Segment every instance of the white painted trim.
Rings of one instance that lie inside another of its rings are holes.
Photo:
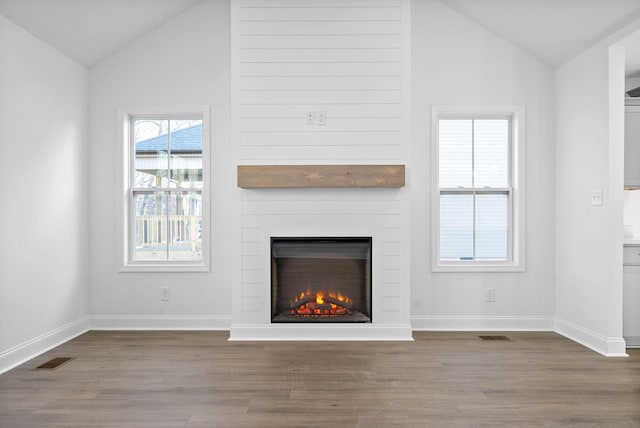
[[[406,181],[405,188],[401,190],[400,196],[403,227],[401,229],[401,250],[402,254],[401,261],[401,318],[397,321],[410,324],[411,304],[411,279],[413,250],[412,249],[412,200],[412,181],[414,166],[423,164],[421,162],[413,162],[413,119],[412,52],[412,29],[411,0],[401,0],[401,62],[402,66],[401,95],[402,110],[401,155],[405,165],[406,173],[405,177]]]
[[[606,334],[610,337],[618,337],[622,341],[621,345],[609,344],[609,353],[612,346],[621,346],[613,352],[625,353],[624,328],[624,276],[623,272],[624,214],[624,181],[625,109],[624,105],[625,65],[625,47],[619,45],[608,48],[608,73],[609,105],[608,130],[609,137],[608,150],[608,191],[605,199],[608,204],[608,210],[606,216],[607,232],[608,239],[606,244],[608,248],[606,262],[608,269],[606,297],[602,297],[602,309],[607,315],[607,321]]]
[[[230,12],[230,133],[229,167],[227,173],[234,178],[229,200],[226,209],[230,218],[231,238],[231,285],[232,298],[231,303],[232,319],[236,322],[242,318],[242,310],[241,303],[243,286],[242,281],[242,265],[241,261],[242,247],[242,196],[241,189],[236,186],[237,180],[237,167],[241,162],[242,158],[241,153],[241,102],[239,77],[240,63],[240,2],[231,0]]]
[[[622,337],[615,338],[608,338],[596,332],[566,320],[561,319],[556,317],[554,330],[558,333],[607,357],[627,357],[625,341]]]
[[[85,316],[61,326],[55,329],[27,341],[4,351],[0,352],[0,374],[8,371],[36,357],[41,354],[50,350],[88,331],[89,329],[89,319]]]
[[[178,105],[172,106],[123,106],[118,109],[117,123],[121,133],[117,133],[118,161],[116,169],[119,179],[116,202],[117,212],[117,256],[119,272],[210,272],[211,244],[211,181],[211,163],[213,148],[211,126],[212,117],[209,106]],[[202,117],[203,175],[204,187],[201,192],[203,203],[202,234],[203,238],[202,247],[202,260],[197,262],[165,262],[157,263],[129,262],[129,235],[132,221],[129,214],[129,172],[132,165],[130,134],[130,116],[143,116],[176,117],[198,115]]]
[[[138,316],[108,315],[95,315],[90,317],[90,322],[91,330],[229,330],[231,323],[231,316],[217,316],[199,315],[194,316],[184,315],[168,315],[150,316],[142,315]]]
[[[626,347],[629,348],[640,348],[640,336],[628,336],[624,338],[626,343]]]
[[[526,122],[525,107],[521,105],[481,105],[477,106],[459,105],[431,105],[431,134],[430,138],[431,168],[431,240],[431,272],[526,272],[526,227],[525,218],[526,208],[525,175],[526,159],[525,155],[526,145]],[[512,253],[512,260],[507,262],[440,262],[439,257],[439,198],[438,175],[439,168],[438,149],[438,119],[443,116],[467,116],[474,117],[489,116],[508,116],[512,118],[512,149],[511,159],[513,171],[512,176]]]
[[[409,171],[406,175],[407,182],[405,183],[405,187],[410,188],[411,184],[411,169],[413,165],[412,126],[412,97],[413,93],[412,80],[411,21],[411,0],[401,0],[401,62],[402,66],[401,73],[402,77],[401,84],[402,122],[401,141],[401,155],[405,164],[405,168]]]
[[[368,324],[364,325],[342,324],[321,325],[317,324],[310,325],[306,324],[233,324],[230,331],[230,341],[413,341],[411,326],[407,324],[393,325],[376,325]]]
[[[231,325],[231,316],[140,316],[101,315],[83,317],[0,353],[0,375],[90,330],[188,330],[230,331],[229,341],[413,341],[412,331],[554,331],[581,345],[608,357],[626,357],[625,340],[621,338],[607,338],[597,333],[567,321],[551,317],[458,317],[446,316],[412,317],[410,325],[357,325],[355,329],[353,324],[309,325],[298,324],[276,325],[253,324]]]
[[[431,331],[553,331],[553,317],[549,316],[514,317],[504,316],[489,316],[485,317],[479,316],[420,316],[411,318],[411,324],[414,331],[422,331],[426,330]]]

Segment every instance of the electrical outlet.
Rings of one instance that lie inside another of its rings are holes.
[[[602,189],[594,189],[593,191],[592,189],[591,201],[591,205],[594,206],[602,206],[603,202],[603,193]]]
[[[487,288],[486,291],[486,302],[495,302],[495,289],[493,288]]]
[[[324,126],[326,125],[327,121],[327,113],[325,112],[314,111],[312,112],[307,112],[306,121],[307,125]]]
[[[161,287],[161,301],[169,301],[171,296],[170,287]]]

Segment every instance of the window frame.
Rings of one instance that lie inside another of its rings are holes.
[[[525,124],[525,111],[523,106],[431,106],[431,184],[432,197],[431,202],[432,259],[431,268],[432,272],[525,272],[525,152],[524,148]],[[471,188],[451,189],[439,187],[439,120],[444,119],[506,119],[510,119],[510,139],[509,164],[511,184],[508,188],[495,188],[483,189]],[[440,193],[473,194],[484,193],[503,194],[507,192],[508,198],[508,252],[511,259],[504,261],[464,260],[440,260]]]
[[[121,150],[120,163],[120,174],[121,184],[118,189],[119,221],[120,226],[118,244],[118,248],[120,264],[119,272],[210,272],[210,266],[210,191],[210,159],[211,155],[210,146],[210,110],[208,106],[149,107],[141,106],[120,108],[118,112],[118,122],[121,129],[119,146]],[[201,260],[193,261],[139,261],[132,258],[135,232],[133,206],[134,189],[131,184],[132,173],[135,169],[135,150],[131,127],[132,119],[164,119],[173,120],[198,118],[202,120],[202,165],[203,173],[202,188],[200,192],[202,200],[202,218],[201,222],[202,252]]]

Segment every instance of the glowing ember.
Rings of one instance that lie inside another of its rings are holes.
[[[349,297],[345,296],[340,293],[319,291],[315,293],[309,291],[301,293],[290,302],[290,308],[289,312],[291,315],[304,316],[314,315],[315,316],[327,316],[346,315],[351,314],[352,301]]]

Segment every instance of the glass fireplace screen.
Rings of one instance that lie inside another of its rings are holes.
[[[272,322],[350,322],[371,323],[371,289],[372,237],[309,238],[300,238],[272,237],[271,242],[271,302]]]

